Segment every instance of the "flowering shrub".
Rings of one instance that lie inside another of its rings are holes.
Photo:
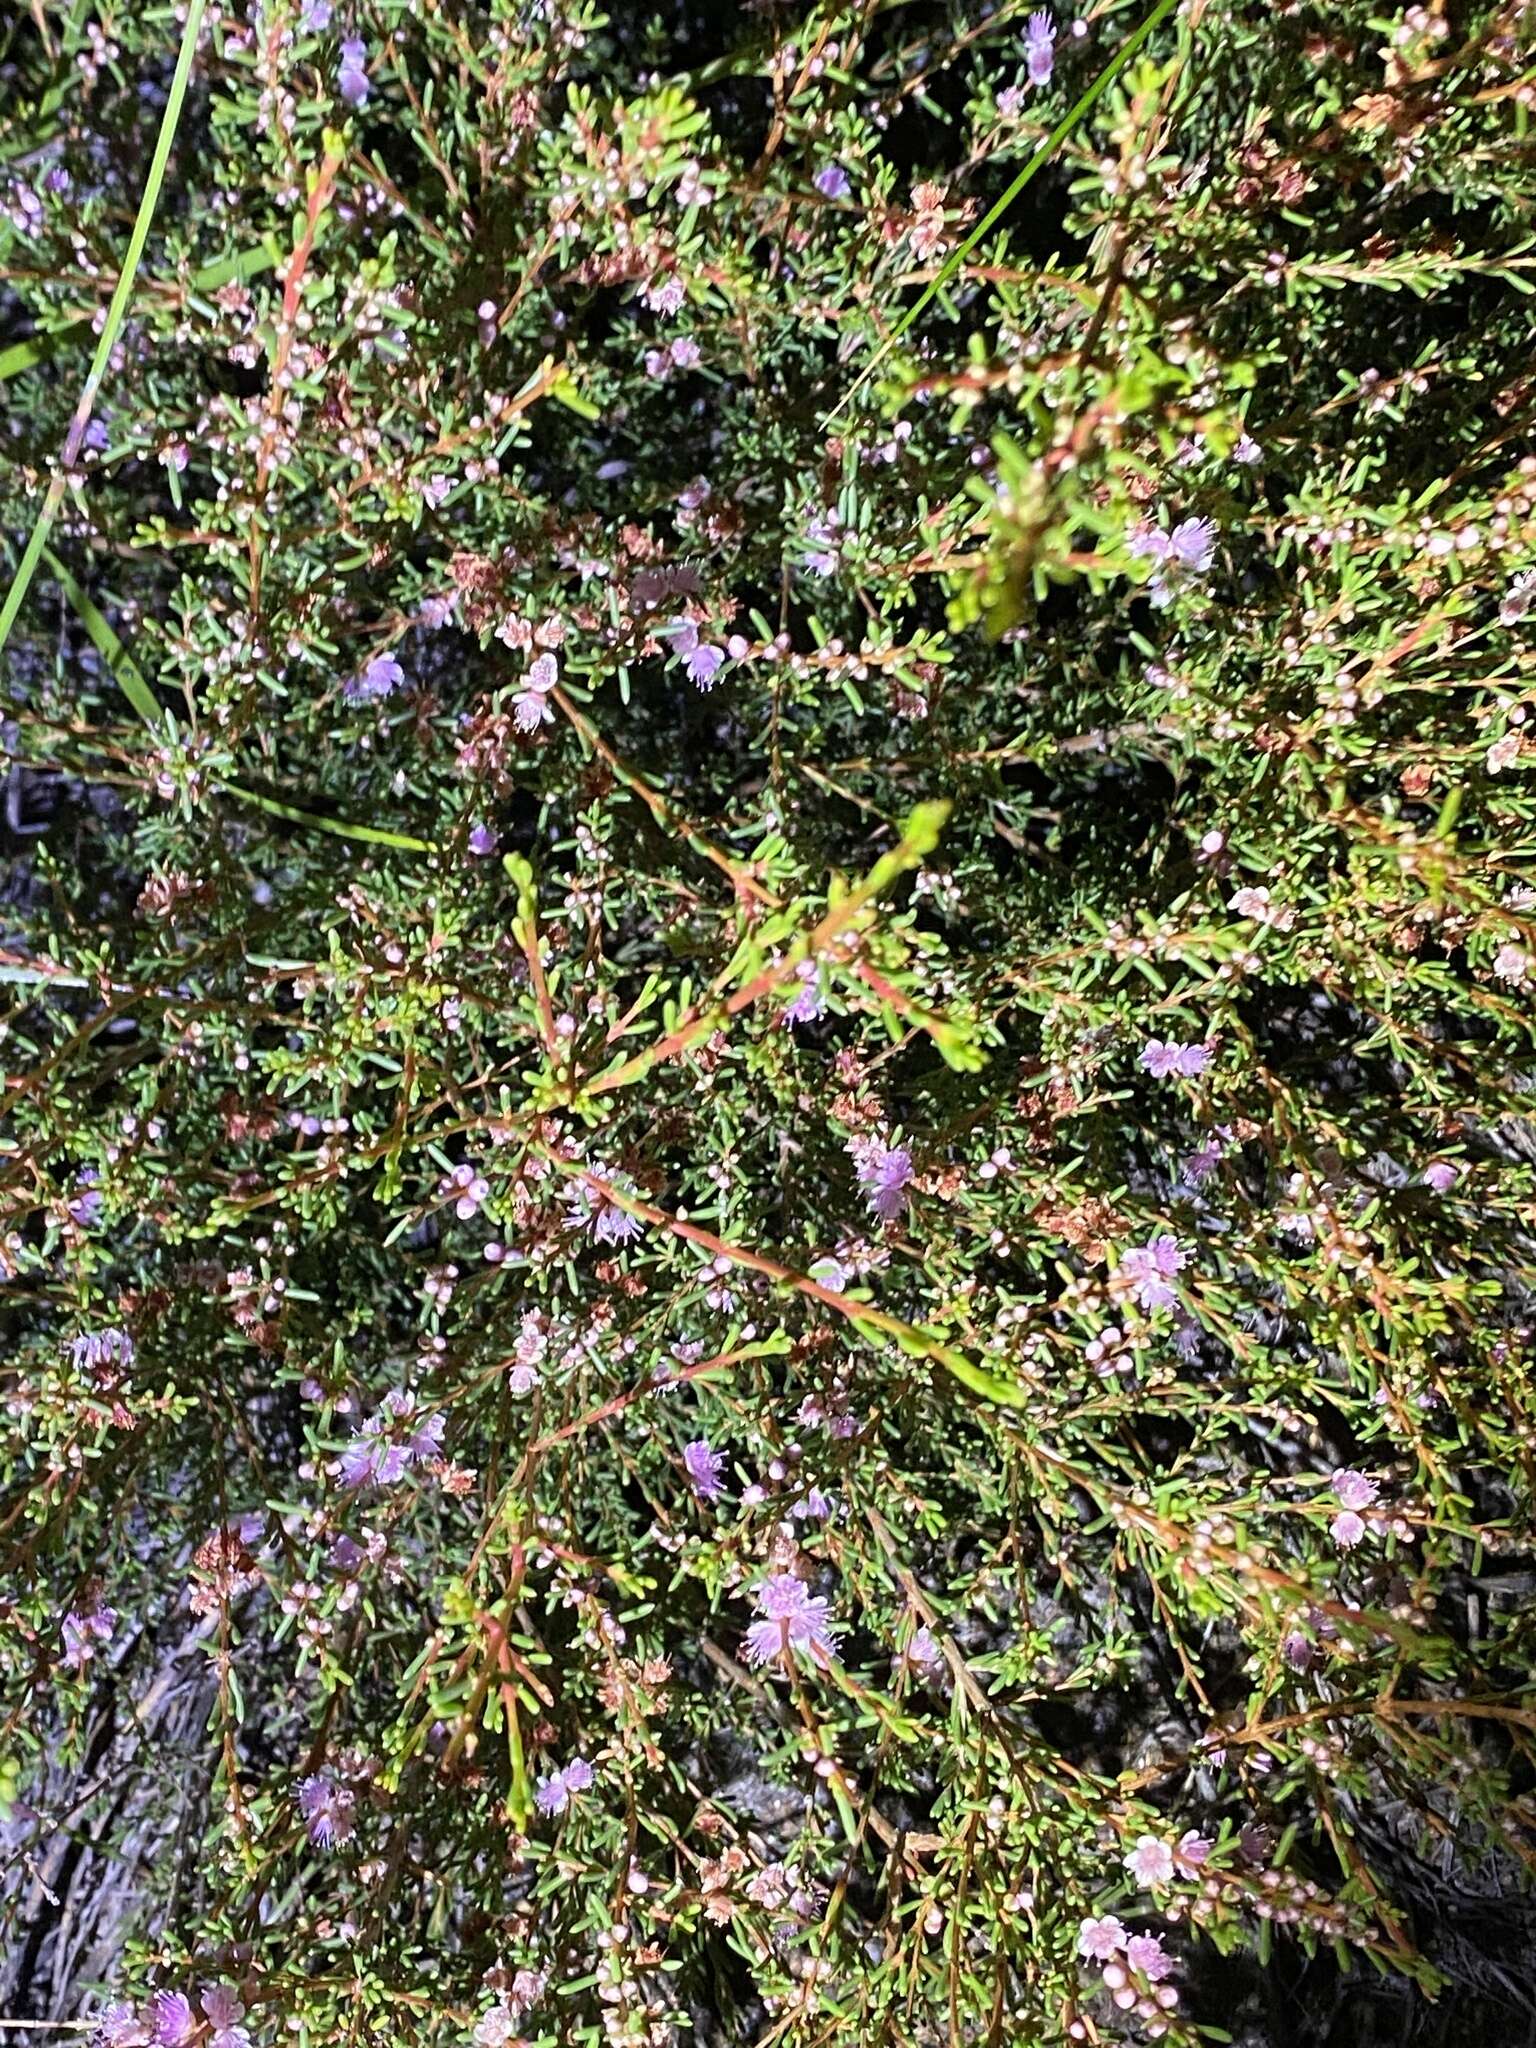
[[[4,1985],[18,2017],[92,2019],[102,2044],[528,2043],[1370,2040],[1527,2001],[1534,1805],[1530,1619],[1533,831],[1530,636],[1536,616],[1529,6],[1171,5],[1084,107],[1140,18],[1119,4],[597,8],[581,0],[253,0],[170,11],[38,0],[4,43],[5,533],[18,599],[6,644],[4,1456],[0,1485]],[[161,124],[175,145],[119,331],[107,311]]]

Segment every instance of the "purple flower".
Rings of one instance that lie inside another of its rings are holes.
[[[848,198],[851,188],[847,175],[840,165],[833,164],[820,169],[812,180],[816,191],[826,199],[834,201]]]
[[[1152,603],[1160,608],[1170,604],[1179,581],[1204,574],[1212,564],[1217,533],[1214,522],[1205,518],[1191,518],[1176,525],[1170,534],[1148,520],[1140,521],[1127,536],[1127,550],[1134,559],[1149,561],[1156,565],[1148,586]]]
[[[116,2001],[104,2008],[97,2018],[92,2038],[93,2048],[144,2048],[150,2038],[148,2024],[128,2001]]]
[[[1036,87],[1042,87],[1050,82],[1053,70],[1056,31],[1050,12],[1039,10],[1030,15],[1026,28],[1025,53],[1030,83]]]
[[[135,1349],[131,1336],[121,1328],[109,1328],[104,1330],[78,1335],[71,1342],[71,1362],[77,1371],[106,1372],[117,1374],[129,1371],[135,1363]]]
[[[1132,529],[1127,538],[1127,549],[1133,558],[1161,563],[1167,561],[1170,551],[1170,538],[1164,530],[1148,521],[1142,520]]]
[[[306,1777],[299,1785],[298,1796],[300,1811],[307,1825],[309,1839],[319,1847],[328,1848],[349,1840],[354,1830],[354,1794],[327,1771]]]
[[[834,1256],[827,1256],[817,1260],[808,1269],[808,1277],[831,1293],[845,1293],[849,1283],[854,1276],[853,1269]]]
[[[369,1484],[387,1486],[398,1483],[416,1463],[438,1456],[446,1420],[440,1413],[418,1420],[414,1394],[395,1388],[386,1395],[379,1411],[369,1418],[341,1453],[337,1468],[343,1484],[353,1489]]]
[[[239,2023],[244,2017],[245,2009],[231,1988],[214,1984],[201,1987],[200,2001],[204,2015],[212,2028],[208,2048],[250,2048],[249,2034]]]
[[[806,529],[808,545],[804,558],[805,566],[817,575],[830,576],[836,572],[841,562],[841,516],[833,510],[810,519]]]
[[[161,1991],[154,1994],[150,2002],[152,2038],[157,2048],[183,2048],[195,2032],[197,2024],[189,1999],[181,1992]]]
[[[473,1218],[488,1199],[491,1191],[489,1182],[479,1172],[473,1162],[466,1161],[459,1164],[439,1185],[439,1198],[454,1200],[455,1216],[464,1222]]]
[[[103,1210],[104,1198],[96,1184],[99,1177],[95,1168],[87,1166],[81,1168],[76,1176],[77,1192],[69,1200],[67,1206],[69,1217],[81,1229],[92,1229],[100,1222]]]
[[[1333,1475],[1330,1484],[1342,1508],[1351,1511],[1359,1511],[1374,1505],[1379,1496],[1379,1484],[1355,1469],[1342,1469]]]
[[[1119,1262],[1119,1276],[1128,1286],[1133,1296],[1145,1310],[1154,1311],[1172,1306],[1177,1297],[1171,1283],[1185,1264],[1185,1254],[1173,1236],[1165,1232],[1145,1245],[1129,1248]]]
[[[1160,1938],[1155,1934],[1139,1934],[1131,1937],[1126,1947],[1127,1961],[1149,1981],[1155,1983],[1163,1981],[1172,1973],[1174,1966],[1173,1960],[1164,1949]]]
[[[614,1246],[626,1243],[643,1233],[643,1222],[618,1204],[598,1194],[583,1182],[576,1189],[566,1216],[567,1226],[575,1230],[589,1229],[597,1243]],[[636,1192],[630,1176],[599,1169],[606,1181],[618,1191],[629,1193]]]
[[[1232,1141],[1233,1131],[1231,1125],[1221,1125],[1213,1128],[1201,1143],[1184,1161],[1183,1172],[1188,1182],[1197,1186],[1214,1171],[1220,1162],[1226,1147]]]
[[[332,16],[331,0],[305,0],[299,24],[302,33],[322,33],[329,27]]]
[[[925,1624],[915,1630],[899,1661],[920,1678],[938,1678],[946,1670],[946,1661],[936,1638]]]
[[[686,657],[694,652],[700,644],[697,623],[686,616],[681,616],[659,630],[670,640],[674,654]]]
[[[553,1817],[564,1811],[572,1796],[589,1788],[594,1778],[592,1765],[579,1755],[563,1768],[557,1770],[540,1781],[535,1792],[535,1803],[541,1813]]]
[[[893,1221],[906,1211],[906,1190],[913,1177],[913,1165],[910,1150],[904,1146],[888,1148],[871,1139],[855,1140],[850,1148],[857,1177],[871,1211],[884,1222]]]
[[[722,1491],[722,1474],[724,1462],[721,1454],[713,1450],[705,1439],[699,1439],[686,1444],[683,1454],[684,1464],[694,1490],[700,1499],[711,1502],[718,1498]]]
[[[1459,1180],[1459,1169],[1450,1161],[1437,1161],[1431,1163],[1423,1172],[1423,1181],[1436,1192],[1442,1194],[1447,1193]]]
[[[337,89],[341,97],[353,108],[361,107],[368,99],[371,89],[371,84],[366,72],[367,45],[362,39],[352,38],[343,41],[340,47],[340,62],[337,78]]]
[[[535,688],[525,688],[514,696],[513,705],[515,723],[519,731],[529,735],[544,723],[553,723],[553,714],[543,693]]]
[[[616,1246],[630,1241],[642,1233],[643,1227],[642,1221],[612,1202],[600,1202],[592,1218],[591,1227],[595,1240],[601,1244]]]
[[[825,1014],[825,1002],[821,985],[820,969],[815,961],[806,960],[797,964],[796,973],[801,985],[781,1016],[781,1022],[786,1025],[807,1024],[817,1020]]]
[[[1358,1513],[1347,1510],[1334,1517],[1330,1525],[1330,1532],[1336,1544],[1342,1549],[1351,1549],[1358,1545],[1366,1533],[1366,1524]]]
[[[344,685],[343,693],[348,702],[359,703],[372,702],[386,697],[405,680],[404,672],[396,658],[387,652],[372,657],[359,675],[352,678]]]
[[[1194,574],[1202,574],[1209,569],[1214,558],[1217,529],[1213,521],[1207,518],[1192,518],[1182,522],[1174,528],[1170,537],[1170,554],[1184,568]]]
[[[86,1610],[73,1610],[66,1615],[61,1626],[61,1633],[64,1645],[64,1663],[68,1669],[78,1672],[95,1657],[97,1645],[111,1640],[117,1617],[115,1611],[105,1605]]]
[[[749,1663],[760,1666],[779,1660],[790,1663],[796,1653],[805,1653],[815,1665],[829,1663],[838,1629],[830,1620],[827,1600],[811,1596],[805,1584],[792,1573],[778,1573],[765,1581],[755,1590],[760,1619],[752,1623],[746,1634],[744,1653]]]
[[[484,822],[477,822],[470,830],[467,841],[468,851],[477,858],[487,857],[495,853],[499,841],[494,830]]]
[[[675,271],[643,287],[641,295],[651,310],[668,317],[678,312],[686,300],[686,287],[683,280]]]
[[[1186,1044],[1152,1038],[1147,1043],[1140,1056],[1140,1065],[1155,1078],[1162,1079],[1171,1076],[1193,1078],[1204,1072],[1212,1056],[1213,1048],[1207,1043]]]
[[[712,686],[714,679],[726,658],[723,650],[716,646],[700,644],[687,657],[687,671],[691,680],[700,688],[706,690]]]

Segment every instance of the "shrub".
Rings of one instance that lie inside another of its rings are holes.
[[[8,1981],[17,2016],[93,2016],[108,2048],[301,2042],[979,2041],[1317,2039],[1352,1964],[1470,2018],[1518,2004],[1532,1830],[1530,1534],[1531,614],[1536,612],[1529,7],[1184,4],[1080,107],[1140,17],[954,4],[731,9],[281,0],[203,10],[169,169],[95,405],[76,412],[160,128],[187,13],[38,4],[5,45],[6,539],[48,532],[9,638],[3,1544]]]

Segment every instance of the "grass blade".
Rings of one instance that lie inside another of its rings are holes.
[[[110,670],[132,707],[152,730],[163,730],[169,716],[159,705],[147,681],[100,610],[53,553],[45,547],[41,555],[61,587],[67,600],[81,620],[92,643]]]
[[[362,843],[382,845],[405,851],[434,853],[438,850],[434,843],[411,835],[335,819],[286,804],[276,799],[241,786],[221,782],[217,786],[226,795],[252,805],[288,822]]]
[[[134,710],[153,732],[161,733],[174,722],[172,713],[157,702],[150,685],[99,608],[50,549],[44,548],[41,555]],[[215,784],[222,794],[254,806],[287,822],[366,844],[383,845],[406,851],[432,853],[438,850],[432,842],[407,834],[327,817],[242,786],[221,781]]]
[[[62,454],[0,614],[0,650],[5,645],[42,554],[66,486],[65,477],[76,458],[127,309],[175,137],[207,0],[191,0],[178,57],[144,191],[123,265],[79,401],[76,406]]]

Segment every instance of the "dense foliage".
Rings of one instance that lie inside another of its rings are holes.
[[[94,407],[76,413],[164,112],[187,8],[35,0],[0,40],[0,363],[8,582],[53,489],[57,513],[6,648],[0,1502],[0,1981],[16,2017],[98,2016],[104,2044],[784,2042],[1355,2041],[1475,2023],[1524,2039],[1535,1948],[1531,1306],[1536,530],[1531,6],[1183,0],[970,247],[964,245],[1143,18],[1114,0],[1055,15],[997,0],[733,7],[692,0],[252,0],[207,6],[153,224]]]

